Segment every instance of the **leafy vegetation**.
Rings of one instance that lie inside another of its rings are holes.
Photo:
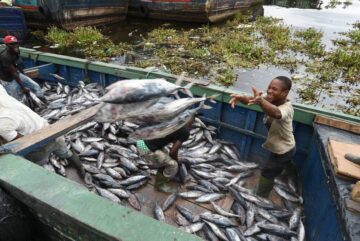
[[[136,58],[133,64],[139,67],[160,67],[166,69],[175,74],[179,74],[184,71],[195,77],[205,77],[224,85],[232,85],[236,79],[234,70],[241,68],[254,68],[260,65],[271,65],[289,69],[290,73],[301,66],[307,77],[297,83],[300,87],[298,91],[299,96],[305,103],[318,103],[321,93],[333,94],[332,83],[341,82],[341,88],[346,90],[346,98],[347,106],[338,107],[351,114],[360,115],[359,104],[360,66],[360,22],[354,24],[352,30],[343,34],[342,38],[334,40],[334,49],[326,50],[322,42],[323,33],[313,28],[295,30],[285,25],[278,18],[260,17],[251,23],[248,16],[239,15],[220,26],[216,25],[212,26],[207,25],[194,29],[186,30],[173,28],[169,25],[163,25],[149,32],[143,39],[143,43],[132,46],[124,43],[115,44],[97,29],[89,27],[82,27],[69,32],[54,27],[50,28],[45,37],[50,44],[57,44],[59,53],[70,53],[76,50],[80,50],[80,55],[90,59],[107,60],[111,57],[124,55],[129,52],[136,52],[145,57]],[[355,88],[346,88],[351,84]]]
[[[127,51],[131,49],[127,44],[122,44],[116,45],[107,37],[103,35],[100,31],[95,28],[91,27],[79,27],[72,31],[71,32],[57,28],[58,27],[51,27],[48,31],[44,38],[49,42],[53,44],[57,44],[59,52],[64,53],[70,53],[75,51],[82,56],[90,59],[107,60],[111,57],[116,56],[123,55]]]

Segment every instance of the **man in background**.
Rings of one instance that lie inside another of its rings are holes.
[[[5,88],[9,95],[13,96],[17,100],[21,101],[23,94],[28,94],[30,90],[35,93],[38,98],[44,100],[44,93],[40,86],[34,81],[30,78],[24,74],[21,61],[20,54],[19,43],[16,37],[7,34],[3,40],[5,44],[5,49],[0,52],[0,82]]]
[[[6,142],[10,142],[19,138],[33,133],[49,125],[48,122],[19,101],[7,94],[6,90],[0,84],[0,139]],[[62,136],[48,143],[48,144],[26,155],[25,158],[40,165],[42,165],[48,162],[50,154],[54,153],[57,157],[69,160],[72,165],[76,168],[78,173],[81,177],[85,177],[85,172],[81,164],[78,156],[67,148],[64,137]]]

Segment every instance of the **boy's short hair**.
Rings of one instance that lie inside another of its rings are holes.
[[[273,79],[277,79],[281,81],[284,87],[284,90],[290,90],[292,86],[292,82],[291,79],[285,76],[279,76]]]

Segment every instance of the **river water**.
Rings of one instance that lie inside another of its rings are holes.
[[[339,37],[339,32],[346,32],[352,28],[352,24],[360,20],[360,0],[354,0],[348,6],[343,3],[334,8],[325,8],[331,3],[325,0],[322,4],[318,3],[312,4],[307,1],[300,1],[292,2],[287,4],[282,1],[273,1],[272,4],[277,4],[281,6],[271,5],[264,6],[264,16],[281,18],[285,24],[291,26],[296,29],[301,29],[313,27],[323,32],[323,42],[328,50],[333,47],[331,40]],[[260,66],[258,69],[243,69],[237,70],[238,80],[235,85],[239,89],[246,92],[251,92],[251,87],[255,86],[260,89],[266,89],[267,85],[272,78],[279,75],[292,76],[289,70],[279,68],[279,67]],[[316,106],[324,107],[330,109],[336,109],[336,105],[341,105],[345,104],[345,97],[348,93],[335,92],[333,95],[329,95],[324,92],[319,97],[319,101]],[[297,91],[302,85],[295,82],[289,97],[294,101],[301,102],[298,95]],[[311,8],[305,8],[286,7],[290,5],[292,6],[313,7]],[[303,74],[301,70],[297,70],[295,74]],[[341,83],[334,83],[334,85],[341,85]],[[359,86],[354,86],[354,88],[359,88]]]
[[[352,24],[360,20],[360,0],[336,0],[339,1],[349,1],[347,2],[340,2],[333,8],[327,8],[332,3],[328,0],[321,2],[317,0],[265,0],[264,15],[270,17],[282,18],[285,24],[295,29],[303,29],[311,27],[315,28],[323,32],[323,42],[329,51],[333,46],[331,40],[340,37],[339,32],[344,32],[352,29]],[[121,23],[107,26],[102,29],[103,33],[111,38],[115,43],[124,42],[135,44],[142,41],[142,36],[146,36],[153,29],[165,24],[171,25],[172,28],[187,30],[193,28],[200,27],[200,24],[195,24],[175,22],[168,23],[164,21],[131,18]],[[270,80],[275,77],[281,75],[290,77],[299,76],[306,76],[303,66],[299,68],[292,73],[287,69],[273,66],[259,66],[258,68],[248,69],[238,69],[234,71],[238,79],[233,86],[242,91],[251,93],[251,87],[254,86],[261,90],[265,90]],[[336,105],[346,105],[345,100],[351,93],[337,91],[336,87],[344,84],[340,81],[333,85],[335,90],[331,96],[326,91],[320,92],[318,103],[312,104],[330,109],[338,109]],[[299,97],[298,90],[305,87],[300,81],[295,81],[289,97],[295,102],[305,103]],[[124,64],[125,58],[114,58],[113,63]],[[351,87],[359,89],[359,85]]]
[[[303,29],[311,27],[315,28],[323,32],[323,41],[328,51],[333,47],[332,40],[340,37],[339,32],[344,32],[352,29],[352,24],[360,20],[360,0],[353,0],[350,2],[340,2],[334,7],[327,7],[332,4],[328,0],[323,2],[303,0],[265,0],[264,15],[268,17],[274,17],[283,19],[283,23],[295,29]],[[238,69],[234,71],[238,79],[233,86],[242,91],[251,93],[251,87],[254,86],[261,90],[265,90],[270,80],[275,77],[281,75],[290,77],[299,76],[307,77],[301,65],[293,74],[288,69],[272,66],[259,66],[258,68],[246,69]],[[115,42],[126,42],[135,43],[141,40],[141,36],[146,36],[147,33],[165,23],[164,21],[151,20],[145,21],[138,19],[129,19],[120,25],[112,26],[105,29],[105,33]],[[338,105],[346,105],[346,98],[351,93],[337,91],[337,87],[344,84],[340,81],[333,84],[334,90],[331,96],[325,91],[319,93],[318,102],[312,104],[320,107],[324,107],[328,109],[338,109]],[[305,87],[300,81],[295,81],[289,97],[292,101],[303,103],[305,102],[299,97],[298,90]],[[201,25],[185,23],[176,23],[172,22],[170,27],[178,29],[191,29]],[[124,59],[117,59],[115,62],[121,63]],[[354,88],[359,88],[359,86],[354,86]]]

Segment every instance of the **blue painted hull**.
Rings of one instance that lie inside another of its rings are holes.
[[[294,104],[295,110],[295,120],[293,124],[297,146],[297,150],[294,161],[299,172],[302,184],[305,214],[306,241],[339,241],[344,240],[346,231],[341,229],[337,212],[321,162],[321,148],[319,148],[319,141],[312,123],[313,113],[320,113],[321,109],[316,110],[312,107]],[[261,147],[267,133],[262,121],[263,113],[253,107],[239,106],[232,109],[227,102],[227,94],[231,93],[228,88],[210,87],[197,87],[198,89],[192,89],[195,95],[200,95],[205,92],[209,94],[220,93],[220,101],[213,103],[207,103],[214,108],[204,111],[203,120],[218,127],[218,138],[235,143],[240,152],[243,159],[263,163],[270,154]],[[150,78],[163,77],[174,81],[174,76],[160,72],[148,72],[143,69],[131,68],[96,62],[92,63],[75,58],[71,58],[50,54],[29,51],[23,54],[26,67],[32,67],[53,62],[52,71],[55,65],[58,74],[66,79],[65,84],[75,85],[81,80],[88,80],[106,86],[120,79],[135,78]],[[57,81],[47,74],[49,70],[45,68],[40,71],[40,79],[48,81]],[[360,124],[360,118],[347,116],[347,118]],[[311,118],[304,118],[306,116]]]
[[[0,39],[9,34],[17,37],[19,41],[23,41],[26,37],[27,31],[27,29],[23,12],[21,8],[15,7],[1,7],[0,10]]]
[[[42,1],[38,0],[16,0],[15,5],[23,8],[27,22],[30,27],[45,28],[51,25],[55,25],[67,29],[72,29],[81,26],[92,26],[101,25],[118,22],[123,20],[126,18],[128,6],[128,0],[104,0],[100,1],[92,0],[62,0],[58,1],[54,0],[46,0]]]

